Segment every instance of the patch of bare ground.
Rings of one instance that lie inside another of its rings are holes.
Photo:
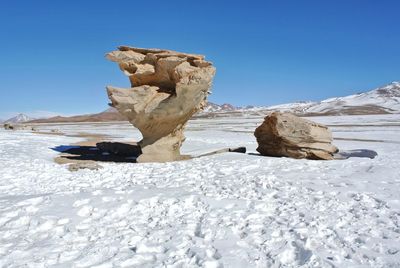
[[[386,143],[391,143],[400,144],[400,142],[396,141],[384,140],[365,139],[349,138],[347,138],[335,137],[334,140],[338,140],[351,141],[368,142]]]
[[[384,114],[391,114],[385,108],[375,105],[364,105],[362,106],[344,106],[337,110],[331,110],[326,112],[312,113],[306,113],[302,116],[324,116],[345,115],[363,115]]]
[[[54,132],[38,131],[33,131],[32,133],[44,135],[52,135],[65,136],[65,134],[61,132]]]
[[[360,128],[365,127],[399,127],[400,125],[395,123],[393,124],[333,124],[327,125],[325,126],[332,127],[362,127]]]

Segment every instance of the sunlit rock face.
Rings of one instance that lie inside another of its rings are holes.
[[[108,86],[107,91],[112,106],[116,108],[120,113],[126,116],[131,123],[141,131],[143,138],[139,143],[142,153],[137,159],[137,162],[162,162],[179,160],[188,158],[180,154],[180,148],[185,138],[183,132],[186,123],[191,117],[195,113],[205,106],[215,72],[212,63],[204,60],[204,56],[159,49],[147,49],[122,46],[117,50],[110,52],[105,56],[110,60],[116,62],[124,73],[130,78],[131,88],[119,88]]]
[[[339,150],[332,143],[332,135],[330,130],[325,126],[312,121],[301,118],[289,113],[274,112],[266,117],[263,123],[255,130],[254,134],[258,143],[257,151],[262,155],[267,156],[283,156],[295,158],[304,158],[318,160],[329,160],[333,159],[333,154]]]

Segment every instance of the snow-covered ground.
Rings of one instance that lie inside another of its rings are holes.
[[[186,132],[187,139],[182,149],[184,153],[197,155],[215,149],[228,147],[247,146],[249,154],[227,153],[180,162],[139,164],[127,163],[100,163],[104,168],[97,171],[85,170],[70,172],[66,167],[52,162],[58,153],[51,148],[76,142],[81,138],[0,130],[0,267],[250,267],[278,267],[282,266],[327,267],[400,267],[400,115],[317,117],[311,119],[330,125],[337,139],[334,143],[343,151],[359,149],[375,150],[378,154],[374,159],[353,157],[345,160],[315,161],[255,156],[256,142],[252,132],[262,121],[262,117],[201,119],[191,121]],[[140,133],[127,124],[80,124],[42,127],[38,130],[57,128],[68,134],[83,132],[108,134],[119,140],[140,139]]]

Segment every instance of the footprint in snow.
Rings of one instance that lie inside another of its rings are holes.
[[[86,217],[90,216],[93,210],[93,207],[88,205],[83,206],[81,209],[78,210],[77,215],[81,217]]]

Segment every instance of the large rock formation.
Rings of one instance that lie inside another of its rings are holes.
[[[215,69],[210,62],[204,60],[204,56],[159,49],[146,49],[122,46],[119,50],[108,53],[106,57],[110,60],[118,63],[120,68],[130,79],[131,87],[127,89],[108,86],[107,91],[113,106],[122,114],[127,117],[130,122],[141,131],[143,138],[139,143],[142,153],[137,159],[138,162],[160,162],[180,160],[186,158],[180,154],[180,148],[184,139],[183,130],[186,123],[192,115],[205,106],[214,75]]]
[[[332,135],[330,131],[326,126],[301,118],[289,113],[283,113],[275,112],[265,118],[264,122],[255,130],[254,134],[257,138],[258,146],[257,150],[261,155],[270,156],[285,156],[295,158],[303,158],[328,160],[333,159],[333,154],[339,150],[332,144]]]

